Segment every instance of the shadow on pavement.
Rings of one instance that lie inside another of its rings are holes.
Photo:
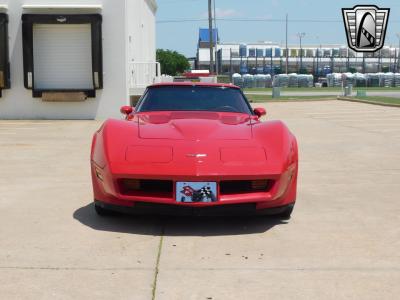
[[[213,236],[236,235],[263,233],[278,225],[284,225],[288,223],[277,218],[263,216],[243,217],[186,217],[164,216],[141,216],[118,214],[114,216],[104,217],[98,216],[95,212],[93,203],[76,210],[73,215],[74,219],[95,230],[103,231],[129,233],[133,234],[146,235],[185,236]]]

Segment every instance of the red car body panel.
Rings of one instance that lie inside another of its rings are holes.
[[[246,203],[254,203],[258,210],[294,204],[296,197],[298,162],[298,152],[296,138],[281,121],[271,121],[261,122],[257,116],[239,113],[221,112],[154,112],[138,113],[134,112],[128,120],[109,120],[94,134],[91,153],[91,164],[94,198],[103,203],[120,206],[134,207],[136,202],[143,202],[198,207]],[[177,181],[218,182],[218,201],[211,203],[180,203],[175,200],[175,185]],[[173,181],[174,193],[143,193],[139,191],[133,194],[124,193],[121,189],[120,181],[125,179],[156,180],[166,180]],[[268,190],[237,193],[220,194],[220,182],[235,180],[270,180],[271,184]],[[230,85],[209,84],[195,84],[199,85],[238,88]],[[191,83],[175,83],[174,85],[194,85]],[[171,85],[170,83],[155,86]]]

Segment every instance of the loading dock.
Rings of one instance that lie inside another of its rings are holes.
[[[9,60],[9,56],[8,51],[9,53],[8,34],[8,15],[4,13],[0,13],[0,98],[2,95],[2,90],[5,89],[10,88],[10,79]]]
[[[101,89],[103,85],[102,74],[102,39],[101,30],[102,18],[101,14],[83,15],[58,15],[26,14],[22,16],[23,26],[23,41],[25,88],[33,90],[33,97],[42,97],[42,93],[72,94],[83,93],[88,97],[96,97],[95,89]]]
[[[155,15],[157,8],[155,0],[85,0],[61,2],[57,0],[0,0],[0,12],[8,15],[8,33],[10,49],[8,54],[2,55],[10,61],[10,72],[4,73],[10,78],[11,90],[3,88],[3,96],[0,100],[0,119],[104,119],[110,117],[120,117],[119,106],[130,104],[130,97],[141,93],[146,85],[154,83],[158,77],[155,50]]]

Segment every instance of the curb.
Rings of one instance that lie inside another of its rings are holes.
[[[393,104],[377,102],[375,101],[363,100],[355,98],[341,97],[337,97],[337,100],[352,102],[354,102],[368,104],[382,106],[391,107],[395,107],[400,108],[400,104]]]

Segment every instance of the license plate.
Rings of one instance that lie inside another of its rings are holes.
[[[176,182],[176,201],[183,203],[209,203],[217,201],[217,182]]]

